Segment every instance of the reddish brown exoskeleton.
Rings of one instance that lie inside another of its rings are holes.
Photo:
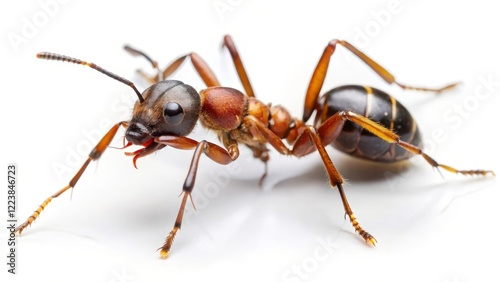
[[[283,107],[278,105],[271,106],[255,98],[253,90],[235,45],[229,36],[224,36],[224,45],[229,51],[246,94],[232,88],[221,86],[214,74],[204,61],[194,52],[180,57],[161,71],[157,63],[144,53],[131,47],[124,47],[130,54],[145,57],[158,72],[152,78],[140,72],[152,85],[141,94],[132,82],[91,63],[65,56],[51,53],[40,53],[36,56],[43,59],[65,61],[90,67],[131,87],[138,96],[131,120],[116,123],[90,153],[86,161],[67,186],[45,200],[35,212],[16,230],[19,234],[36,219],[43,209],[55,198],[74,187],[90,162],[98,160],[109,145],[121,126],[126,128],[125,138],[128,142],[125,147],[137,144],[141,149],[126,154],[133,157],[134,165],[136,160],[168,146],[184,150],[195,150],[182,190],[182,200],[174,226],[160,250],[161,257],[167,257],[176,234],[181,227],[185,206],[194,188],[200,156],[204,155],[219,164],[226,165],[236,160],[239,155],[239,145],[245,145],[253,151],[255,157],[266,163],[269,159],[268,144],[281,154],[301,157],[316,151],[320,154],[332,188],[337,187],[346,213],[356,232],[370,245],[376,245],[376,239],[361,227],[351,209],[343,188],[344,180],[325,150],[326,145],[331,144],[342,151],[354,156],[376,161],[393,162],[407,159],[414,155],[421,155],[431,166],[455,173],[469,175],[495,175],[491,170],[459,170],[437,162],[421,150],[421,138],[416,123],[407,109],[389,95],[372,87],[352,85],[338,87],[319,97],[331,56],[338,45],[344,46],[362,60],[389,84],[394,83],[405,89],[440,92],[453,88],[455,83],[437,89],[408,86],[397,82],[392,74],[349,43],[341,40],[333,40],[327,45],[313,74],[306,94],[303,119],[295,118]],[[187,84],[174,80],[166,80],[188,57],[208,88],[198,92]],[[204,140],[197,141],[187,137],[197,122],[216,133],[222,146]],[[312,113],[316,113],[314,125],[306,125]],[[284,140],[291,146],[285,145]]]

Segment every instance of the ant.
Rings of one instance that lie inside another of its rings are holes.
[[[345,211],[354,229],[368,245],[376,245],[376,239],[361,227],[350,206],[343,188],[344,180],[327,153],[325,146],[331,144],[341,151],[353,156],[379,162],[393,162],[405,160],[414,155],[421,155],[432,167],[463,175],[496,175],[490,170],[460,170],[437,162],[421,150],[422,140],[416,123],[408,110],[393,97],[382,91],[368,86],[348,85],[337,87],[319,97],[331,57],[338,45],[343,46],[359,58],[389,84],[395,84],[403,89],[407,89],[439,93],[454,88],[456,83],[439,88],[414,87],[399,83],[390,72],[348,42],[336,39],[328,43],[314,71],[307,90],[302,119],[294,118],[283,106],[266,104],[255,98],[254,92],[238,52],[231,37],[226,34],[222,45],[228,49],[246,94],[233,88],[221,86],[212,71],[199,55],[193,52],[180,57],[161,70],[156,62],[143,52],[130,46],[123,47],[132,55],[142,57],[149,61],[157,74],[151,77],[139,70],[140,74],[153,85],[140,93],[132,82],[91,63],[67,56],[45,52],[36,54],[39,59],[63,61],[87,66],[127,85],[134,90],[138,98],[130,120],[116,123],[95,146],[82,166],[66,186],[45,200],[23,224],[15,229],[19,234],[34,221],[52,200],[75,186],[90,162],[98,160],[110,144],[120,127],[126,128],[124,148],[137,144],[142,148],[125,154],[133,157],[134,167],[137,160],[167,146],[183,150],[195,150],[182,190],[181,205],[173,228],[160,248],[160,256],[165,259],[171,249],[175,237],[182,224],[184,209],[195,185],[199,160],[203,154],[219,164],[226,165],[239,158],[239,145],[245,145],[267,166],[259,184],[266,178],[269,155],[268,144],[281,154],[302,157],[318,150],[328,176],[331,187],[338,189]],[[207,88],[197,92],[193,87],[176,80],[166,80],[188,57]],[[204,140],[197,141],[187,137],[199,120],[202,126],[215,132],[222,146]],[[315,116],[313,125],[306,124],[314,112]],[[291,148],[284,144],[285,138]]]

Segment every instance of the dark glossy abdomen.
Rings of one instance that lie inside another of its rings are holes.
[[[394,131],[400,136],[400,140],[408,142],[421,148],[422,144],[421,136],[416,123],[407,109],[392,97],[386,93],[380,90],[366,86],[350,85],[346,85],[333,89],[325,94],[325,100],[326,113],[322,117],[323,121],[337,112],[344,110],[349,110],[361,114],[370,119]],[[350,121],[346,121],[341,133],[332,145],[339,150],[354,156],[380,162],[392,162],[406,159],[414,155],[394,144],[390,144]]]

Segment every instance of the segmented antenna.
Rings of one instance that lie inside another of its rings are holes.
[[[127,85],[133,89],[137,95],[140,102],[142,103],[145,100],[141,94],[135,86],[134,83],[124,78],[106,70],[95,64],[91,62],[84,61],[71,57],[63,55],[47,52],[41,52],[37,54],[37,58],[41,59],[52,60],[67,62],[87,66],[100,72],[110,77]]]

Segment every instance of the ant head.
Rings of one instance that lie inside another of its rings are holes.
[[[151,141],[154,137],[164,135],[173,135],[184,136],[190,133],[194,127],[198,119],[200,113],[201,97],[194,88],[179,81],[171,80],[165,80],[152,85],[141,94],[132,82],[124,78],[106,70],[91,62],[87,62],[76,58],[58,54],[46,52],[37,53],[37,58],[49,60],[64,61],[80,65],[87,66],[131,87],[139,98],[135,105],[132,119],[129,123],[126,133],[125,138],[129,141],[136,145],[143,145],[147,142]],[[157,68],[157,64],[142,52],[130,47],[125,48],[130,52],[144,56]]]
[[[190,133],[194,127],[198,119],[201,106],[201,102],[199,94],[194,88],[179,81],[171,80],[166,80],[157,83],[146,89],[142,94],[144,101],[139,101],[135,104],[132,118],[127,129],[125,137],[126,139],[136,145],[142,145],[156,136],[167,135],[171,135],[184,136]]]

